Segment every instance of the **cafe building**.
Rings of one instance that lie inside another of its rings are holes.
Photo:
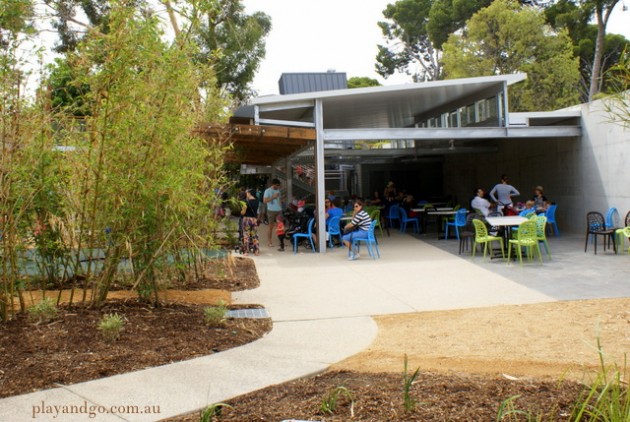
[[[501,174],[508,174],[511,182],[522,194],[514,200],[524,202],[533,195],[533,187],[542,185],[549,200],[558,204],[556,217],[563,231],[584,233],[586,211],[603,211],[615,205],[620,211],[630,209],[630,172],[625,160],[630,154],[630,131],[613,120],[609,111],[610,103],[602,100],[557,111],[517,113],[509,112],[509,88],[525,80],[526,74],[505,75],[348,89],[344,73],[317,73],[283,74],[279,82],[281,95],[256,97],[251,104],[236,111],[229,126],[205,128],[213,136],[221,135],[235,145],[233,159],[242,164],[242,172],[264,172],[283,181],[288,199],[295,198],[306,199],[315,204],[319,221],[324,219],[324,198],[331,190],[338,198],[370,197],[375,190],[381,193],[390,180],[419,200],[433,201],[446,199],[468,208],[476,186],[488,191],[498,182]],[[319,225],[319,239],[325,238],[323,225]]]

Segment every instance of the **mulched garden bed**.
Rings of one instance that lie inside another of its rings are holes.
[[[60,307],[58,318],[49,323],[34,323],[29,321],[26,315],[19,315],[16,319],[0,325],[0,398],[53,387],[59,384],[71,384],[211,354],[248,343],[259,338],[271,330],[271,319],[228,319],[224,327],[211,329],[204,322],[203,306],[171,303],[156,308],[135,300],[108,302],[101,310],[78,307]],[[102,315],[116,313],[124,316],[125,324],[120,338],[112,342],[105,341],[97,328]]]
[[[26,314],[18,314],[15,319],[0,324],[0,398],[54,387],[60,384],[72,384],[207,355],[242,345],[258,339],[272,329],[271,319],[228,319],[223,327],[211,328],[205,324],[203,309],[206,305],[166,302],[155,308],[136,299],[119,300],[110,298],[102,308],[94,309],[77,305],[60,305],[57,318],[47,323],[30,322]],[[237,257],[226,260],[211,260],[203,274],[198,280],[186,283],[173,283],[172,288],[187,290],[217,289],[227,291],[234,291],[257,288],[260,284],[253,260]],[[103,315],[117,313],[125,318],[124,328],[120,337],[112,342],[106,342],[97,327]],[[228,306],[229,309],[258,308],[256,304]],[[85,280],[75,280],[79,286]]]
[[[543,421],[569,421],[573,405],[583,388],[580,384],[569,382],[555,382],[535,380],[510,380],[468,375],[449,375],[429,373],[420,373],[410,390],[410,397],[416,404],[406,411],[403,398],[403,374],[343,372],[327,372],[320,375],[270,387],[226,401],[232,408],[224,407],[217,421],[279,421],[286,420],[315,421],[372,421],[376,422],[417,421],[495,421],[502,402],[513,396],[513,408],[543,415]],[[351,400],[344,394],[339,395],[334,413],[324,412],[320,408],[329,393],[339,387],[350,394]],[[169,419],[169,422],[200,421],[200,412]],[[502,420],[525,421],[525,417],[512,413],[512,419],[507,417]]]

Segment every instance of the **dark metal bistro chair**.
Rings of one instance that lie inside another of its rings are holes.
[[[617,253],[616,243],[614,238],[615,234],[615,230],[611,228],[607,228],[603,214],[596,212],[588,212],[586,217],[587,221],[587,226],[585,244],[585,253],[587,250],[589,238],[592,236],[594,245],[594,253],[597,254],[597,236],[604,236],[604,250],[606,250],[606,240],[612,241],[615,253]]]
[[[459,255],[461,255],[464,251],[468,250],[469,243],[473,242],[468,239],[474,239],[475,235],[475,231],[474,226],[472,222],[473,219],[483,219],[482,215],[474,213],[469,213],[466,218],[466,224],[463,228],[459,233]]]

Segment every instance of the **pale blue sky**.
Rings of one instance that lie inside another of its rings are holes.
[[[243,0],[247,13],[262,11],[271,16],[273,28],[267,39],[267,55],[260,68],[253,85],[260,95],[278,94],[278,80],[282,72],[324,72],[331,69],[341,72],[346,72],[348,77],[365,76],[377,79],[383,84],[390,85],[411,82],[407,75],[395,75],[385,80],[375,74],[374,67],[377,45],[385,42],[377,25],[378,21],[383,19],[382,12],[392,0]],[[623,12],[621,1],[614,11],[607,32],[622,34],[630,40],[630,10]],[[630,0],[624,0],[629,7]]]

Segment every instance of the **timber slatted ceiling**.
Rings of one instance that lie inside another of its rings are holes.
[[[206,125],[196,132],[206,139],[233,145],[233,149],[225,158],[225,162],[255,165],[270,165],[304,148],[316,140],[316,134],[314,129],[279,126],[269,126],[238,124],[226,124],[224,125]]]

